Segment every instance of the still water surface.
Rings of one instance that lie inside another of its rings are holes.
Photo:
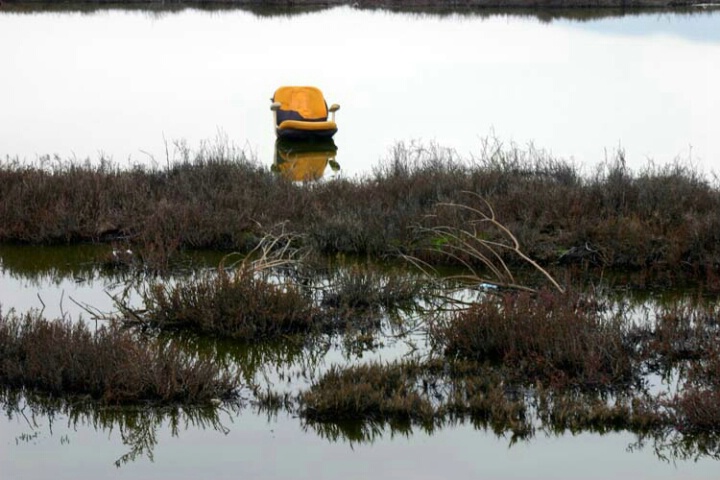
[[[0,471],[2,480],[130,478],[237,478],[238,472],[249,478],[267,479],[286,478],[419,479],[444,478],[471,479],[480,477],[501,478],[655,478],[717,478],[718,463],[705,456],[695,461],[675,458],[668,461],[659,460],[653,447],[659,447],[661,454],[669,455],[668,445],[649,443],[636,449],[637,437],[630,433],[558,435],[538,431],[532,439],[512,444],[510,435],[501,436],[468,424],[442,426],[429,433],[416,427],[409,431],[394,431],[387,427],[366,427],[363,440],[342,434],[335,436],[286,413],[270,414],[260,411],[252,404],[250,391],[243,388],[241,406],[198,412],[169,409],[148,412],[83,410],[82,406],[33,414],[33,407],[11,402],[5,404],[0,392]],[[108,294],[117,293],[128,280],[121,272],[104,272],[99,265],[110,247],[64,248],[4,247],[0,247],[0,305],[3,312],[15,307],[19,311],[45,308],[45,317],[89,315],[80,305],[87,304],[107,312],[113,309]],[[307,349],[288,347],[260,349],[218,348],[218,358],[239,365],[246,383],[259,382],[281,392],[294,392],[308,385],[302,372],[312,371],[316,376],[333,364],[374,360],[389,361],[409,352],[404,342],[384,340],[384,346],[355,358],[339,345]],[[205,258],[208,265],[216,259]]]
[[[315,84],[324,90],[329,102],[341,103],[336,140],[342,175],[364,174],[399,142],[435,143],[456,150],[464,159],[479,153],[482,140],[490,135],[525,147],[529,142],[590,168],[619,146],[625,149],[630,165],[639,167],[651,158],[662,164],[679,158],[708,170],[720,170],[720,28],[720,13],[673,14],[657,13],[583,20],[557,19],[547,22],[532,16],[457,14],[440,16],[340,8],[291,16],[260,16],[244,11],[209,12],[191,9],[170,13],[112,10],[91,13],[0,13],[0,45],[12,47],[0,49],[0,155],[31,161],[43,154],[96,159],[104,153],[119,163],[164,163],[176,140],[196,149],[203,142],[232,142],[269,166],[275,153],[268,99],[280,84]],[[628,433],[543,436],[509,447],[509,439],[465,425],[406,436],[381,430],[372,442],[333,441],[285,414],[268,418],[249,407],[217,414],[220,424],[183,422],[174,436],[168,419],[159,418],[151,460],[146,453],[117,469],[113,463],[129,450],[128,429],[71,421],[66,413],[51,417],[0,416],[0,476],[3,480],[53,478],[333,478],[717,478],[718,464],[710,460],[662,462],[649,446],[634,452],[626,451],[637,439]],[[45,307],[47,317],[84,313],[77,303],[112,310],[111,294],[123,288],[122,279],[102,275],[91,264],[101,252],[66,251],[43,260],[43,249],[20,255],[5,248],[0,254],[0,301],[3,311]],[[342,361],[340,354],[331,351],[322,362]]]
[[[540,19],[534,16],[463,13],[441,15],[340,8],[288,16],[262,16],[239,10],[212,12],[190,9],[175,12],[104,10],[93,13],[0,13],[0,123],[0,155],[31,161],[44,154],[58,154],[61,158],[96,159],[105,154],[119,163],[160,163],[179,156],[173,144],[180,142],[195,150],[204,142],[232,143],[268,166],[273,162],[274,142],[269,101],[276,87],[286,84],[313,84],[323,89],[329,103],[340,103],[337,161],[345,175],[365,174],[399,142],[433,143],[455,150],[462,159],[480,154],[482,140],[492,136],[526,149],[529,144],[563,158],[572,159],[589,170],[620,148],[624,149],[630,166],[639,168],[651,160],[661,164],[680,159],[712,172],[720,169],[720,10],[673,13],[645,13],[614,17]]]

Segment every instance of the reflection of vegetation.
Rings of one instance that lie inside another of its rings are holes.
[[[54,2],[46,0],[4,0],[10,11],[21,13],[64,12],[77,12],[90,13],[112,9],[144,12],[155,15],[165,15],[180,12],[190,8],[211,12],[246,11],[260,17],[294,17],[324,10],[348,3],[341,0],[311,0],[300,3],[288,2],[286,7],[279,2],[274,6],[257,0],[254,4],[245,0],[214,0],[192,1],[168,0],[160,4],[151,1],[139,2],[124,2],[117,0],[97,0]],[[680,8],[675,4],[672,9],[659,8],[655,5],[638,8],[639,3],[635,1],[635,8],[628,8],[619,0],[616,5],[598,9],[597,3],[586,0],[578,0],[575,5],[566,1],[564,8],[529,8],[520,0],[511,5],[508,1],[496,1],[494,7],[491,1],[482,6],[475,7],[417,6],[413,0],[394,0],[392,8],[382,4],[383,11],[388,11],[398,14],[436,17],[455,16],[478,18],[487,18],[497,16],[513,16],[533,18],[546,22],[561,20],[586,21],[597,19],[672,12],[673,13],[696,14],[703,13],[700,9]],[[358,8],[376,9],[379,5],[375,0],[355,2]]]
[[[306,420],[303,425],[304,431],[313,431],[321,437],[329,440],[333,442],[347,441],[351,444],[358,443],[372,443],[376,440],[382,438],[388,432],[392,439],[396,436],[410,437],[414,432],[416,428],[412,423],[405,421],[392,421],[367,419],[359,421],[322,422],[310,420]],[[435,430],[433,425],[424,425],[419,429],[427,433],[431,433]]]
[[[98,256],[108,248],[94,245],[70,246],[56,246],[38,247],[30,249],[26,246],[8,245],[1,245],[0,250],[0,272],[18,278],[40,283],[59,283],[65,279],[73,279],[77,281],[83,281],[96,278],[99,270]]]
[[[90,282],[100,279],[106,282],[130,282],[151,273],[144,269],[143,258],[122,246],[115,244],[57,245],[48,246],[0,245],[0,274],[28,281],[36,285],[58,284],[66,279],[79,283]],[[173,276],[178,277],[199,268],[216,265],[224,255],[220,252],[198,251],[187,251],[177,257],[171,266]]]
[[[130,450],[115,461],[116,466],[121,466],[144,456],[153,461],[153,453],[158,441],[158,431],[167,428],[173,437],[178,437],[182,430],[194,429],[211,429],[226,435],[228,429],[223,424],[220,417],[222,412],[238,414],[241,407],[239,403],[226,404],[223,410],[211,405],[200,407],[182,407],[176,406],[160,408],[140,407],[103,407],[87,402],[72,402],[2,389],[0,393],[0,406],[8,418],[23,418],[31,432],[20,435],[26,439],[37,438],[40,434],[40,426],[46,419],[48,423],[47,430],[52,435],[54,423],[61,419],[66,419],[67,427],[72,430],[84,427],[104,432],[118,431],[122,442]]]
[[[302,6],[298,5],[290,7],[266,5],[259,1],[254,4],[246,1],[220,0],[167,0],[161,3],[150,1],[92,0],[73,0],[60,2],[44,0],[4,0],[5,9],[12,12],[21,13],[70,12],[92,13],[113,10],[133,11],[156,16],[170,15],[190,9],[199,10],[210,13],[217,13],[239,11],[246,11],[260,17],[291,17],[303,15],[329,9],[327,1],[316,5]]]
[[[528,387],[506,383],[501,369],[470,367],[462,363],[443,371],[433,362],[423,364],[401,362],[392,364],[335,369],[298,397],[304,427],[332,441],[373,442],[387,434],[410,435],[415,428],[430,433],[437,430],[468,422],[478,429],[491,432],[500,437],[509,436],[511,445],[520,440],[529,441],[539,433],[550,435],[577,434],[583,432],[603,433],[626,431],[636,434],[638,440],[630,448],[639,449],[651,444],[659,457],[665,459],[681,459],[705,457],[720,459],[720,446],[718,430],[686,430],[676,424],[677,416],[663,402],[643,391],[639,392],[629,389],[613,394],[547,388],[540,381]]]
[[[536,297],[525,292],[506,292],[491,296],[466,310],[448,314],[449,318],[429,329],[436,352],[426,359],[333,367],[296,397],[296,407],[307,427],[330,439],[346,439],[352,442],[373,441],[388,432],[408,432],[417,426],[428,431],[457,422],[470,422],[477,428],[511,436],[511,442],[531,439],[539,432],[555,436],[567,433],[627,431],[637,435],[636,449],[651,443],[660,458],[720,457],[720,333],[714,304],[706,303],[657,306],[655,312],[642,320],[612,316],[600,304],[557,292],[540,292]],[[671,394],[647,383],[646,374],[659,368],[675,372],[666,385],[679,385],[677,393]],[[677,356],[677,345],[693,345],[692,356]]]
[[[168,334],[169,340],[186,350],[228,369],[237,369],[245,385],[256,387],[274,372],[280,381],[289,379],[289,373],[293,368],[298,370],[298,374],[304,378],[312,376],[330,348],[330,343],[318,337],[296,336],[285,336],[278,339],[255,342],[239,342],[229,339],[200,336],[189,332]]]
[[[668,461],[683,460],[698,460],[704,457],[720,460],[720,435],[716,432],[708,432],[687,434],[679,431],[674,428],[661,428],[648,433],[638,435],[638,440],[629,447],[631,451],[647,448],[652,448],[658,458]]]

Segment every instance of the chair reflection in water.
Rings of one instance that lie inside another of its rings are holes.
[[[335,120],[335,113],[341,106],[334,104],[328,107],[322,92],[318,88],[310,86],[282,86],[276,90],[272,98],[273,125],[277,136],[273,169],[292,181],[314,181],[320,179],[329,165],[334,172],[340,169],[336,161],[337,148],[332,138],[338,130]]]
[[[324,174],[327,167],[336,172],[341,168],[336,160],[337,148],[332,139],[321,140],[309,142],[301,142],[278,138],[275,145],[275,157],[272,169],[291,181],[315,181],[320,179]]]

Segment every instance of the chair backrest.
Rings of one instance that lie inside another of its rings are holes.
[[[276,90],[272,100],[281,104],[277,117],[278,126],[282,122],[286,120],[319,121],[326,121],[328,116],[328,110],[327,105],[322,93],[318,88],[309,86],[283,86]]]

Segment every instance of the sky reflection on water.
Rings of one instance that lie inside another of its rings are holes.
[[[702,455],[698,461],[671,457],[673,438],[648,439],[645,446],[628,451],[639,440],[633,433],[587,433],[555,435],[542,428],[528,440],[511,445],[511,434],[507,431],[501,436],[468,423],[439,425],[430,433],[415,425],[406,430],[371,424],[363,425],[364,438],[349,437],[341,430],[315,426],[281,410],[276,414],[260,411],[249,400],[249,389],[243,389],[243,403],[236,408],[196,413],[171,409],[116,412],[83,408],[82,404],[38,411],[33,418],[31,409],[16,410],[18,404],[0,397],[0,444],[0,468],[3,480],[54,478],[195,478],[199,477],[236,478],[238,471],[252,478],[379,478],[476,478],[483,475],[498,478],[716,478],[717,462]],[[318,344],[309,349],[284,343],[278,348],[250,349],[224,344],[190,347],[213,353],[226,365],[241,365],[245,385],[257,382],[281,392],[297,393],[334,363],[393,360],[409,352],[405,343],[385,339],[386,347],[364,352],[362,358],[353,358],[343,346]],[[74,253],[68,248],[49,249],[0,247],[0,299],[5,313],[10,306],[25,310],[23,291],[28,290],[29,298],[39,291],[46,298],[55,298],[79,275],[93,280],[84,287],[90,302],[104,295],[104,285],[112,280],[88,260],[97,256],[97,248]],[[676,463],[659,460],[655,448],[672,459]],[[25,285],[18,291],[7,288],[16,281]]]
[[[249,478],[350,479],[459,478],[556,478],[561,479],[716,478],[717,464],[709,460],[679,461],[675,464],[658,461],[650,446],[635,452],[624,451],[637,440],[633,435],[624,433],[551,436],[509,446],[509,439],[478,430],[467,424],[439,430],[431,434],[416,430],[407,436],[382,433],[371,443],[333,442],[303,428],[298,420],[284,415],[269,418],[248,408],[234,413],[219,412],[217,423],[184,422],[181,413],[179,430],[173,434],[166,418],[153,416],[150,423],[160,420],[151,442],[152,457],[143,454],[117,468],[115,464],[133,445],[122,442],[118,421],[106,423],[106,428],[77,424],[61,414],[54,419],[51,431],[49,419],[40,417],[36,429],[30,429],[22,416],[9,420],[3,415],[0,419],[0,440],[4,446],[0,451],[3,480],[130,478],[237,478],[238,472]]]
[[[162,15],[114,10],[91,14],[71,13],[0,15],[0,43],[16,47],[0,51],[0,61],[11,74],[0,77],[3,108],[0,112],[0,154],[32,161],[39,155],[57,153],[61,158],[96,159],[103,153],[120,163],[164,163],[180,156],[175,141],[197,150],[203,142],[231,142],[270,167],[275,149],[268,99],[281,84],[313,84],[322,88],[329,103],[339,103],[337,145],[342,175],[367,174],[378,161],[389,157],[396,142],[434,143],[454,150],[463,158],[480,155],[482,139],[492,136],[524,148],[530,143],[558,157],[571,158],[589,170],[622,147],[631,167],[640,168],[651,159],[659,163],[690,161],[708,171],[720,168],[720,141],[715,127],[720,120],[720,41],[720,13],[635,15],[582,21],[554,20],[548,23],[529,16],[416,15],[383,11],[358,11],[344,7],[289,17],[260,17],[244,11],[207,12],[190,9]]]
[[[644,165],[648,157],[664,163],[678,157],[720,171],[720,138],[716,135],[720,102],[720,15],[716,13],[688,16],[657,14],[583,21],[555,20],[547,24],[533,17],[499,16],[491,17],[414,15],[340,8],[292,17],[259,17],[243,11],[212,13],[190,10],[164,15],[114,10],[87,15],[78,13],[0,15],[0,44],[14,46],[0,50],[4,74],[0,78],[0,154],[32,160],[40,154],[96,159],[102,151],[119,162],[164,163],[167,140],[171,159],[175,139],[195,149],[204,140],[236,143],[269,167],[275,154],[268,99],[276,86],[286,83],[318,84],[331,102],[341,103],[336,140],[343,175],[365,173],[399,141],[437,142],[464,157],[479,153],[482,137],[494,134],[503,142],[533,143],[563,157],[573,157],[588,169],[618,146],[625,148],[631,166]],[[665,463],[658,460],[650,446],[632,454],[625,449],[637,439],[631,434],[542,436],[508,449],[508,440],[466,425],[402,437],[383,433],[371,443],[332,442],[284,414],[269,419],[248,409],[222,416],[226,430],[191,426],[174,436],[166,422],[159,428],[153,463],[145,455],[117,470],[113,462],[128,451],[118,430],[74,425],[61,413],[50,430],[47,417],[33,430],[22,416],[0,416],[0,469],[2,480],[45,478],[255,478],[480,478],[717,478],[716,461]],[[61,309],[58,300],[72,296],[107,311],[112,307],[103,277],[57,274],[25,275],[5,265],[0,273],[3,308],[40,308],[39,292],[51,316],[81,312],[69,302]],[[329,359],[342,362],[342,355],[334,350]]]

